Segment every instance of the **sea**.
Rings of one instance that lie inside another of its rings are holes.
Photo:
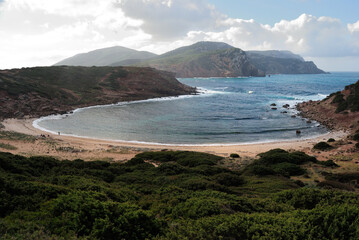
[[[325,127],[314,121],[309,121],[298,116],[292,117],[297,114],[295,106],[299,102],[323,99],[331,93],[342,90],[346,85],[352,84],[359,80],[359,72],[334,72],[330,74],[277,75],[263,77],[209,78],[183,78],[178,80],[183,83],[197,88],[200,93],[196,95],[160,98],[140,101],[126,102],[110,105],[88,107],[76,110],[71,114],[49,116],[38,119],[33,123],[36,128],[57,134],[92,138],[153,144],[174,145],[224,145],[258,143],[312,138],[329,132]],[[290,104],[289,109],[283,108],[284,104]],[[297,134],[295,130],[300,130],[302,134]],[[273,109],[273,104],[278,109]]]

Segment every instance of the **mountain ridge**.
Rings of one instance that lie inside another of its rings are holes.
[[[252,51],[244,51],[240,49],[223,42],[217,42],[201,41],[188,46],[184,46],[165,53],[160,55],[153,54],[152,57],[148,55],[144,56],[140,54],[141,52],[132,49],[124,48],[126,50],[132,50],[133,55],[129,54],[115,61],[107,61],[107,65],[112,66],[132,66],[153,67],[162,70],[175,72],[177,77],[227,77],[250,76],[263,76],[267,74],[315,74],[326,73],[318,68],[312,61],[305,61],[300,55],[284,50]],[[112,48],[94,50],[88,53],[106,51]],[[54,65],[59,65],[70,62],[66,59]],[[79,56],[86,58],[86,53]],[[90,59],[92,55],[87,55]]]

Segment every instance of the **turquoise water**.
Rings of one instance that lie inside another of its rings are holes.
[[[68,115],[43,118],[35,122],[35,126],[47,130],[64,134],[103,139],[169,144],[222,144],[264,142],[312,137],[328,132],[325,128],[315,122],[309,123],[304,119],[290,117],[297,112],[294,108],[288,110],[281,107],[285,104],[290,104],[293,108],[296,103],[309,100],[319,100],[331,93],[343,89],[346,85],[351,84],[359,80],[359,73],[334,73],[330,74],[310,75],[275,75],[263,78],[208,78],[178,79],[188,85],[198,87],[203,93],[196,96],[183,96],[176,98],[157,99],[81,109],[77,110],[74,114]],[[277,104],[278,110],[272,110],[269,105],[273,103]],[[301,130],[302,134],[298,136],[295,130]],[[280,113],[286,110],[289,113]]]

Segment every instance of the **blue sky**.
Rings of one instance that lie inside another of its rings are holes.
[[[231,18],[252,19],[264,24],[269,24],[271,25],[283,19],[294,19],[304,13],[316,16],[328,16],[339,19],[345,23],[353,23],[359,20],[359,0],[209,0],[210,3],[214,4],[217,9],[226,14]]]

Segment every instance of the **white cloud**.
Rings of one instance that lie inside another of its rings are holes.
[[[212,41],[223,41],[246,50],[250,49],[263,50],[275,49],[286,50],[290,50],[305,56],[329,57],[336,56],[351,56],[358,53],[354,43],[346,26],[337,19],[326,17],[317,17],[305,14],[303,14],[296,19],[290,21],[283,20],[273,26],[260,24],[253,20],[231,19],[226,19],[222,24],[227,28],[223,31],[212,32],[198,31],[193,31],[188,34],[188,38],[197,41],[201,39]]]
[[[143,20],[142,28],[146,33],[151,34],[154,38],[154,40],[171,40],[185,36],[188,31],[195,30],[205,30],[207,31],[218,27],[218,22],[225,16],[221,14],[211,5],[205,0],[122,0],[118,5],[128,17]]]
[[[319,59],[341,57],[341,59],[356,59],[359,55],[359,21],[347,24],[337,19],[329,17],[319,17],[303,14],[296,19],[280,21],[272,26],[260,23],[252,19],[248,20],[230,18],[221,13],[212,5],[205,0],[64,0],[60,1],[38,0],[6,0],[0,4],[0,51],[2,55],[0,59],[0,68],[6,68],[41,65],[49,65],[77,53],[84,52],[99,48],[117,45],[160,53],[199,41],[222,41],[246,50],[254,49],[259,50],[277,49],[290,50],[303,56]]]

